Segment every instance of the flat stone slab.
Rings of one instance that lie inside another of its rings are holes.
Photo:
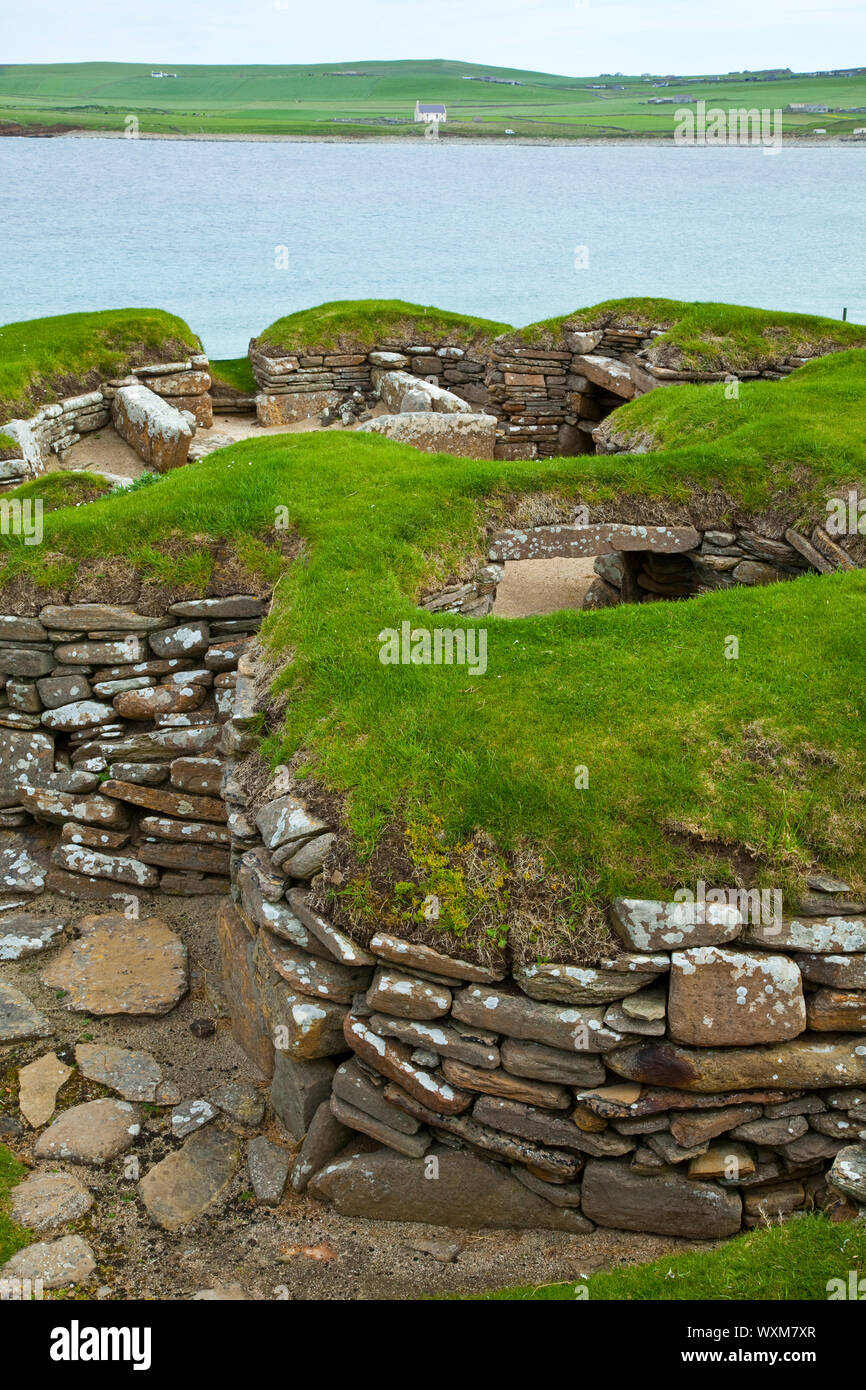
[[[599,1085],[604,1081],[605,1071],[603,1063],[597,1055],[575,1053],[531,1041],[507,1038],[501,1044],[501,1060],[505,1069],[513,1075],[577,1086]]]
[[[64,871],[92,878],[101,878],[143,889],[158,889],[159,877],[156,869],[129,855],[112,852],[108,853],[72,843],[59,843],[52,853],[52,862]]]
[[[12,1218],[18,1223],[33,1230],[41,1231],[61,1226],[86,1214],[93,1204],[93,1195],[72,1174],[39,1171],[33,1174],[12,1189],[10,1197]]]
[[[384,1037],[394,1037],[412,1047],[424,1049],[465,1062],[473,1066],[491,1069],[497,1067],[500,1061],[500,1051],[497,1044],[475,1040],[470,1036],[466,1036],[444,1019],[428,1022],[410,1019],[398,1019],[388,1015],[376,1013],[369,1019],[370,1025],[375,1032]]]
[[[161,918],[148,918],[132,921],[119,914],[105,914],[85,918],[78,924],[79,938],[64,948],[43,973],[44,984],[67,992],[64,1006],[75,1011],[99,1015],[161,1015],[173,1008],[185,994],[188,986],[186,946]]]
[[[432,1141],[428,1130],[419,1128],[414,1134],[408,1134],[403,1131],[396,1130],[380,1119],[342,1100],[335,1094],[330,1097],[330,1107],[334,1116],[339,1122],[355,1131],[366,1135],[374,1141],[409,1157],[419,1158],[426,1152]]]
[[[512,1076],[503,1069],[485,1070],[445,1056],[442,1060],[442,1074],[451,1084],[462,1089],[506,1098],[553,1110],[565,1110],[572,1104],[572,1095],[569,1089],[559,1084]]]
[[[256,1200],[260,1205],[277,1207],[282,1199],[287,1179],[290,1161],[288,1152],[282,1147],[273,1143],[264,1136],[259,1136],[249,1141],[247,1148],[247,1165],[251,1184]]]
[[[3,835],[0,850],[0,892],[4,892],[34,896],[45,892],[49,863],[47,845],[43,845],[39,839],[21,832]],[[22,787],[19,799],[23,806],[26,789]]]
[[[184,713],[197,709],[202,703],[207,692],[203,686],[190,684],[173,684],[146,687],[116,694],[113,699],[114,712],[124,718],[135,720],[152,720],[158,715]]]
[[[55,1053],[51,1052],[19,1069],[19,1110],[32,1128],[39,1128],[50,1120],[54,1112],[57,1093],[72,1073],[72,1069],[60,1060]]]
[[[63,1112],[38,1139],[35,1149],[36,1158],[61,1159],[73,1162],[100,1166],[129,1149],[140,1133],[140,1119],[138,1111],[128,1102],[104,1098],[81,1104]]]
[[[343,1029],[347,1045],[365,1062],[390,1080],[397,1083],[422,1105],[437,1113],[456,1114],[468,1109],[473,1096],[450,1085],[439,1074],[417,1066],[411,1061],[411,1049],[398,1042],[380,1037],[369,1028],[365,1020],[347,1014]]]
[[[150,1053],[102,1044],[77,1044],[75,1051],[76,1063],[82,1075],[117,1092],[124,1100],[135,1102],[147,1102],[164,1105],[177,1103],[178,1097],[174,1084],[163,1082],[161,1066]]]
[[[261,941],[277,973],[298,991],[313,997],[324,998],[349,1004],[355,993],[365,990],[370,981],[371,968],[347,966],[309,954],[300,947],[294,946],[263,928],[261,934]]]
[[[287,900],[292,910],[302,924],[317,940],[324,953],[343,964],[351,966],[375,964],[375,958],[371,952],[359,946],[347,934],[330,922],[309,905],[306,892],[298,887],[287,892]]]
[[[493,416],[481,413],[446,413],[422,411],[408,411],[403,413],[382,415],[359,424],[357,433],[376,433],[426,452],[439,453],[461,457],[487,459],[493,458],[496,440],[497,419]]]
[[[102,795],[153,811],[161,815],[183,819],[201,821],[225,822],[227,818],[226,806],[219,798],[205,797],[182,792],[143,786],[114,779],[110,779],[102,784]]]
[[[19,804],[17,788],[24,782],[37,785],[53,771],[54,746],[52,737],[42,734],[21,732],[3,728],[0,732],[0,806],[7,807]]]
[[[66,1285],[87,1283],[96,1268],[96,1261],[90,1246],[78,1235],[68,1235],[51,1242],[38,1242],[18,1251],[0,1270],[4,1279],[40,1280],[45,1289],[59,1288]]]
[[[866,992],[860,990],[849,992],[821,988],[808,996],[806,1003],[807,1022],[810,1029],[819,1032],[866,1032]]]
[[[144,385],[130,385],[118,389],[112,403],[112,420],[118,433],[157,473],[186,464],[189,447],[195,433],[183,414]]]
[[[568,1051],[600,1053],[625,1041],[626,1036],[604,1025],[602,1007],[561,1005],[538,1002],[503,988],[493,986],[471,985],[454,995],[453,1018],[492,1029],[506,1036],[538,1042]]]
[[[369,943],[369,949],[374,955],[410,971],[423,971],[458,981],[481,982],[494,982],[504,978],[505,966],[481,966],[470,961],[448,956],[427,945],[407,942],[388,933],[377,932]]]
[[[139,1184],[139,1193],[152,1220],[167,1231],[175,1231],[195,1220],[225,1191],[240,1163],[240,1146],[233,1136],[214,1130],[205,1130],[192,1135],[178,1151],[170,1154],[148,1171]]]
[[[532,998],[542,1001],[592,1005],[623,998],[652,983],[657,977],[657,973],[641,973],[634,971],[617,971],[562,964],[544,963],[513,967],[513,977],[521,990]]]
[[[38,953],[57,943],[57,939],[62,935],[66,924],[65,919],[21,913],[5,917],[0,921],[0,962],[19,960]]]
[[[36,1038],[50,1036],[54,1031],[51,1024],[23,993],[5,982],[0,981],[0,1043],[16,1042]]]
[[[671,966],[668,1012],[669,1035],[677,1041],[695,1046],[745,1045],[786,1040],[798,1036],[806,1028],[806,1009],[800,972],[795,963],[785,956],[758,954],[706,946],[673,953]]]
[[[493,562],[539,558],[573,558],[602,555],[626,551],[654,551],[660,553],[679,553],[695,549],[700,543],[700,534],[692,527],[643,526],[614,523],[598,523],[593,525],[577,526],[563,524],[511,530],[497,534],[490,542],[488,557]]]
[[[840,954],[836,955],[804,954],[793,957],[804,979],[812,983],[843,990],[866,990],[866,954]]]
[[[652,1040],[608,1053],[605,1058],[607,1066],[618,1075],[653,1086],[672,1087],[690,1092],[709,1093],[760,1088],[783,1090],[809,1090],[829,1087],[866,1085],[866,1037],[831,1034],[820,1038],[807,1034],[798,1038],[773,1045],[698,1049]]]
[[[438,1018],[448,1013],[452,1003],[451,990],[445,986],[436,985],[389,967],[379,967],[366,996],[368,1006],[373,1010],[404,1018],[427,1020]]]
[[[644,952],[667,951],[689,947],[721,944],[739,936],[743,930],[742,914],[733,905],[709,903],[703,905],[685,902],[662,902],[621,898],[613,902],[610,912],[611,925],[628,951]]]
[[[828,1183],[862,1206],[866,1206],[866,1144],[861,1143],[844,1147],[837,1153],[827,1177]]]
[[[750,927],[743,938],[748,944],[770,950],[791,950],[819,954],[866,952],[866,916],[845,916],[807,917],[784,919],[780,925],[770,924]]]
[[[70,821],[112,829],[125,829],[128,817],[124,807],[117,802],[97,794],[87,797],[36,787],[22,786],[20,793],[20,804],[36,818],[53,824],[64,825]]]
[[[209,1102],[215,1106],[237,1124],[250,1127],[254,1127],[260,1124],[264,1118],[265,1104],[262,1094],[249,1083],[241,1081],[231,1081],[220,1085],[209,1092],[207,1098]]]
[[[43,713],[41,723],[50,730],[61,732],[74,732],[115,721],[115,712],[112,705],[94,700],[80,700],[58,706]]]
[[[573,370],[604,389],[625,399],[630,399],[635,395],[636,384],[628,365],[619,359],[596,354],[585,354],[576,357],[573,364]]]
[[[342,1215],[393,1221],[406,1221],[468,1229],[548,1229],[582,1233],[593,1229],[578,1212],[553,1205],[515,1180],[504,1164],[488,1162],[469,1152],[437,1147],[435,1153],[438,1177],[429,1180],[430,1153],[424,1158],[410,1158],[385,1149],[328,1163],[309,1183],[308,1191]]]
[[[416,1134],[420,1126],[419,1121],[391,1104],[384,1096],[383,1077],[376,1082],[354,1057],[341,1064],[333,1079],[333,1094],[339,1099],[389,1126],[389,1128],[407,1134]]]
[[[714,1184],[696,1181],[674,1174],[641,1177],[630,1170],[627,1163],[591,1159],[584,1172],[582,1186],[582,1209],[589,1218],[601,1226],[697,1239],[712,1239],[728,1237],[738,1232],[741,1226],[742,1204],[738,1193],[724,1190]]]
[[[180,618],[195,618],[219,620],[243,619],[259,617],[264,615],[269,605],[269,600],[247,595],[237,595],[223,598],[209,598],[180,601],[170,606],[169,613]]]
[[[52,631],[89,632],[98,631],[148,632],[163,625],[164,619],[157,617],[150,617],[137,614],[132,608],[94,603],[82,603],[67,605],[48,605],[40,611],[40,623]]]
[[[185,1137],[201,1129],[213,1119],[218,1114],[216,1106],[203,1098],[197,1098],[190,1101],[184,1102],[176,1106],[171,1113],[171,1124],[173,1137]]]

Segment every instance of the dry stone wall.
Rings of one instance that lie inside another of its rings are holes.
[[[442,942],[439,949],[379,931],[362,945],[323,914],[311,884],[326,863],[336,829],[301,801],[285,771],[256,806],[231,777],[225,782],[233,849],[233,899],[220,912],[219,934],[234,1037],[271,1081],[270,1102],[281,1121],[301,1143],[291,1183],[347,1215],[471,1227],[536,1226],[577,1232],[603,1226],[706,1238],[720,1237],[817,1205],[853,1216],[866,1201],[866,902],[855,901],[844,882],[819,877],[797,911],[762,924],[751,899],[721,906],[618,899],[611,907],[612,952],[593,967],[567,962],[481,965]]]
[[[149,463],[159,468],[159,452],[154,462],[147,431],[134,437],[120,426],[116,398],[129,388],[146,389],[181,415],[177,427],[181,436],[186,432],[191,440],[196,427],[209,428],[213,422],[213,402],[210,392],[211,378],[208,358],[203,354],[193,354],[187,360],[151,364],[130,369],[128,373],[108,379],[96,389],[43,406],[30,419],[14,419],[0,425],[0,431],[14,439],[20,447],[20,457],[0,460],[0,487],[12,487],[43,472],[52,454],[62,457],[85,434],[103,428],[114,419],[124,436]]]
[[[611,952],[593,963],[473,959],[447,937],[430,946],[380,930],[359,940],[330,914],[321,878],[341,827],[302,798],[287,768],[269,776],[254,752],[263,676],[251,646],[267,600],[238,595],[174,603],[162,616],[101,604],[50,604],[33,616],[0,616],[0,667],[6,680],[0,730],[0,881],[4,894],[33,900],[45,891],[124,903],[140,892],[221,895],[216,925],[233,1036],[269,1083],[271,1109],[298,1146],[290,1182],[343,1214],[467,1227],[536,1227],[584,1233],[595,1225],[714,1239],[816,1205],[854,1216],[866,1205],[866,907],[842,881],[816,876],[805,899],[769,916],[761,895],[731,894],[709,905],[621,899],[610,905]],[[129,978],[127,1012],[165,1010],[181,988],[172,975],[160,996],[139,1001],[145,981]],[[122,954],[137,924],[115,915],[111,949]],[[63,923],[30,918],[30,929],[50,942]],[[668,556],[695,538],[661,527]]]
[[[490,537],[487,564],[466,580],[421,596],[419,605],[428,611],[457,613],[478,618],[492,612],[506,563],[514,560],[594,557],[595,580],[585,594],[583,607],[593,610],[628,603],[680,599],[734,586],[759,586],[794,579],[808,572],[828,573],[857,567],[854,560],[819,524],[812,527],[809,536],[789,526],[781,537],[765,535],[744,526],[729,532],[711,528],[702,532],[690,525],[666,526],[605,522],[594,524],[558,524],[503,531]]]
[[[174,603],[163,617],[144,616],[128,608],[92,603],[45,606],[37,617],[0,616],[0,670],[6,683],[0,701],[0,884],[5,891],[32,896],[47,889],[81,898],[124,898],[138,890],[196,894],[224,890],[229,876],[230,836],[221,789],[225,758],[244,744],[235,720],[237,703],[250,708],[249,684],[237,671],[267,604],[263,598],[239,595]]]
[[[264,425],[289,424],[324,412],[325,423],[362,424],[380,397],[393,411],[402,408],[380,388],[383,372],[444,388],[478,416],[489,415],[495,418],[495,458],[511,459],[614,452],[627,447],[604,422],[623,402],[654,388],[678,382],[727,380],[726,372],[697,372],[664,367],[651,360],[650,353],[664,328],[637,329],[616,324],[585,331],[565,332],[560,348],[522,340],[517,333],[464,347],[447,342],[382,341],[369,350],[346,353],[300,349],[293,352],[251,340],[249,357],[260,390],[256,399],[258,418]],[[787,356],[766,369],[740,372],[739,379],[781,379],[807,359]],[[435,448],[437,440],[418,444],[418,448]]]

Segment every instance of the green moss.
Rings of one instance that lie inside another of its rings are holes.
[[[32,1242],[34,1238],[33,1233],[13,1222],[9,1214],[9,1195],[11,1188],[25,1177],[27,1170],[4,1145],[0,1145],[0,1277],[2,1277],[2,1266],[19,1249]]]
[[[89,376],[107,377],[127,367],[154,360],[154,353],[169,359],[201,350],[198,340],[183,320],[157,309],[124,309],[87,313],[76,313],[3,325],[0,329],[0,419],[27,415],[40,405],[88,388]]]

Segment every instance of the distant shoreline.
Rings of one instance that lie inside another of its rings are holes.
[[[546,147],[581,146],[630,147],[650,145],[675,149],[692,147],[675,145],[672,136],[648,134],[584,137],[547,137],[490,135],[478,137],[444,137],[438,141],[422,140],[415,136],[375,135],[351,136],[339,134],[309,135],[285,133],[193,132],[140,132],[133,138],[118,130],[71,129],[48,137],[19,135],[9,138],[94,139],[121,139],[134,138],[138,140],[249,143],[329,143],[351,145],[388,143],[398,145],[439,144],[451,147],[500,145],[507,146],[539,146]],[[839,137],[785,136],[782,147],[796,148],[859,147],[866,149],[866,138]],[[692,148],[733,148],[729,146],[700,145]],[[744,143],[741,148],[762,148]]]

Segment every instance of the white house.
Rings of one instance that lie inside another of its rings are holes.
[[[428,124],[432,122],[445,122],[447,118],[446,106],[442,104],[426,104],[416,101],[414,119],[416,123],[421,122]]]

